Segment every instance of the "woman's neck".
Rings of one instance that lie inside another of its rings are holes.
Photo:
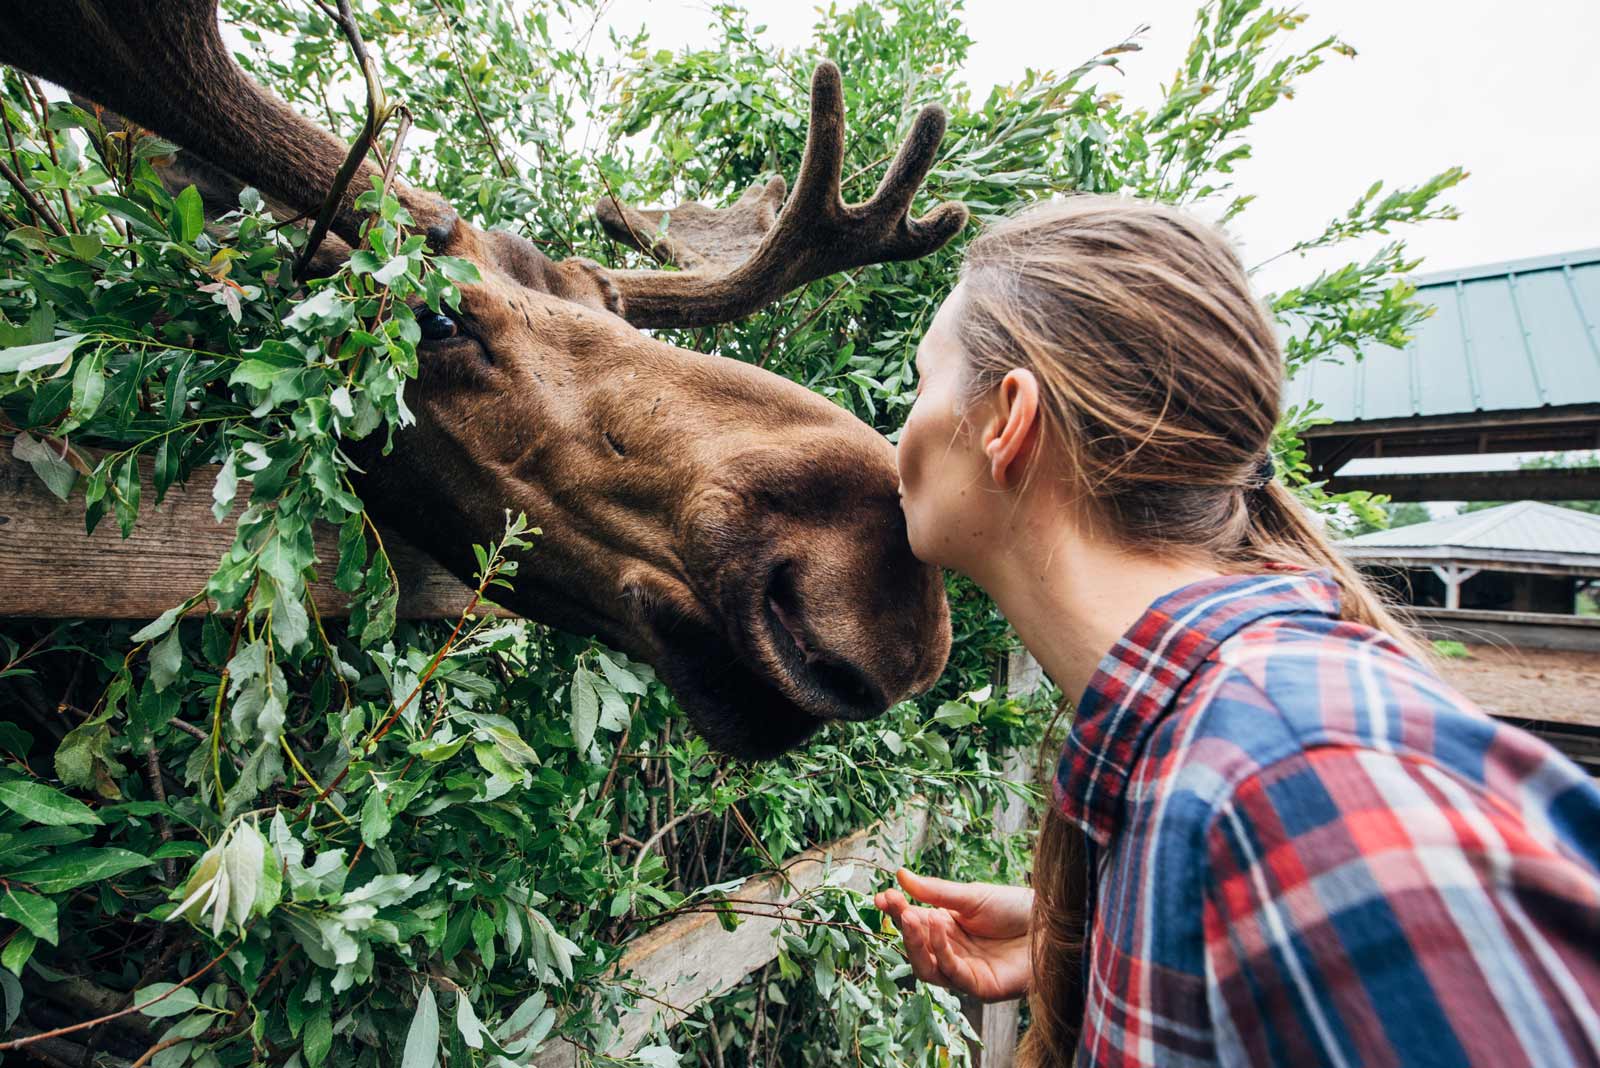
[[[1082,695],[1102,658],[1158,597],[1190,583],[1217,576],[1220,571],[1194,562],[1151,552],[1132,552],[1081,534],[1059,519],[1014,527],[1016,535],[988,559],[981,575],[972,576],[990,595],[1049,677],[1074,701]]]

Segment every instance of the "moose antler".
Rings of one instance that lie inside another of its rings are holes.
[[[965,225],[968,210],[961,204],[946,201],[918,220],[908,214],[912,200],[933,162],[945,129],[945,112],[935,104],[923,108],[872,198],[860,204],[845,204],[841,196],[841,172],[844,155],[844,113],[840,70],[825,60],[813,73],[808,140],[793,194],[784,202],[786,186],[781,176],[747,190],[731,207],[715,210],[693,201],[671,210],[634,208],[609,197],[596,204],[597,218],[613,237],[685,269],[681,271],[623,270],[609,272],[623,298],[622,312],[629,322],[642,327],[691,327],[729,321],[748,315],[791,289],[818,278],[866,264],[914,259],[938,249]],[[667,233],[657,236],[663,216],[669,215]]]

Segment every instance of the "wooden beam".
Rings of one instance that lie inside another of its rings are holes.
[[[632,942],[616,968],[642,993],[638,1009],[624,1017],[607,1055],[622,1058],[640,1046],[657,1022],[669,1029],[703,1000],[731,991],[745,977],[777,957],[781,920],[744,916],[735,931],[726,931],[712,912],[683,915],[645,933]],[[840,884],[864,891],[875,883],[879,869],[894,869],[920,849],[928,834],[929,816],[926,803],[917,797],[898,815],[833,842],[796,855],[783,865],[788,885],[773,874],[750,878],[728,896],[747,902],[738,908],[776,912],[822,884],[831,871],[850,865],[854,872]],[[537,1068],[572,1068],[586,1062],[577,1047],[558,1039],[542,1046],[531,1063]]]
[[[1600,448],[1600,405],[1587,404],[1508,411],[1471,412],[1374,420],[1352,420],[1311,427],[1304,432],[1308,461],[1321,479],[1330,476],[1345,463],[1356,459],[1544,451],[1564,451]]]
[[[53,495],[27,464],[14,460],[9,437],[0,441],[0,617],[151,619],[201,590],[234,537],[234,525],[248,498],[248,485],[243,483],[233,512],[223,524],[213,519],[211,491],[219,468],[196,469],[186,486],[172,486],[159,508],[149,503],[155,500],[149,463],[141,465],[141,498],[145,503],[130,538],[122,539],[114,517],[107,513],[92,536],[84,534],[84,505],[80,488],[66,502]],[[398,613],[402,618],[456,618],[468,605],[472,593],[459,581],[387,529],[381,533],[401,584]],[[331,585],[337,554],[337,529],[319,524],[315,540],[322,578],[311,587],[319,611],[328,618],[348,615],[349,598]]]
[[[1343,543],[1338,547],[1345,556],[1360,566],[1381,572],[1398,568],[1428,569],[1441,564],[1455,564],[1484,570],[1518,574],[1539,574],[1579,578],[1600,577],[1600,557],[1594,554],[1564,553],[1467,548],[1448,546],[1360,546]]]
[[[1600,467],[1586,467],[1483,472],[1443,472],[1423,474],[1380,474],[1333,477],[1325,486],[1330,493],[1364,490],[1389,495],[1394,501],[1575,500],[1600,499]]]
[[[1575,425],[1592,428],[1600,423],[1600,404],[1578,404],[1537,408],[1450,413],[1428,416],[1409,416],[1381,419],[1331,422],[1308,428],[1302,436],[1308,439],[1316,438],[1401,433],[1423,434],[1449,430],[1551,429]]]

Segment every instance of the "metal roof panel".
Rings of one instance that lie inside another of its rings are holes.
[[[1541,502],[1521,501],[1492,508],[1349,538],[1344,544],[1359,548],[1408,548],[1445,547],[1461,549],[1582,554],[1592,554],[1600,562],[1600,516]]]
[[[1321,414],[1335,423],[1600,402],[1600,248],[1416,277],[1419,298],[1436,306],[1436,313],[1417,327],[1413,342],[1402,352],[1374,345],[1360,361],[1349,355],[1307,366],[1288,384],[1284,398],[1287,404],[1321,403]]]

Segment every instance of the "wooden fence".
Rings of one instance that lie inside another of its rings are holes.
[[[141,463],[141,498],[145,503],[130,537],[123,539],[113,514],[104,516],[92,536],[85,536],[81,488],[68,501],[56,497],[26,463],[14,459],[11,438],[0,438],[0,617],[152,619],[202,589],[234,538],[234,525],[249,496],[248,483],[241,482],[232,514],[221,524],[212,516],[212,489],[219,467],[196,468],[186,485],[173,485],[157,508],[149,463]],[[391,532],[382,531],[385,548],[400,580],[399,615],[403,618],[454,618],[468,605],[472,593],[457,579]],[[332,587],[332,561],[338,560],[336,528],[320,525],[316,532],[317,556],[330,564],[311,589],[320,613],[331,618],[348,614],[348,596]]]

